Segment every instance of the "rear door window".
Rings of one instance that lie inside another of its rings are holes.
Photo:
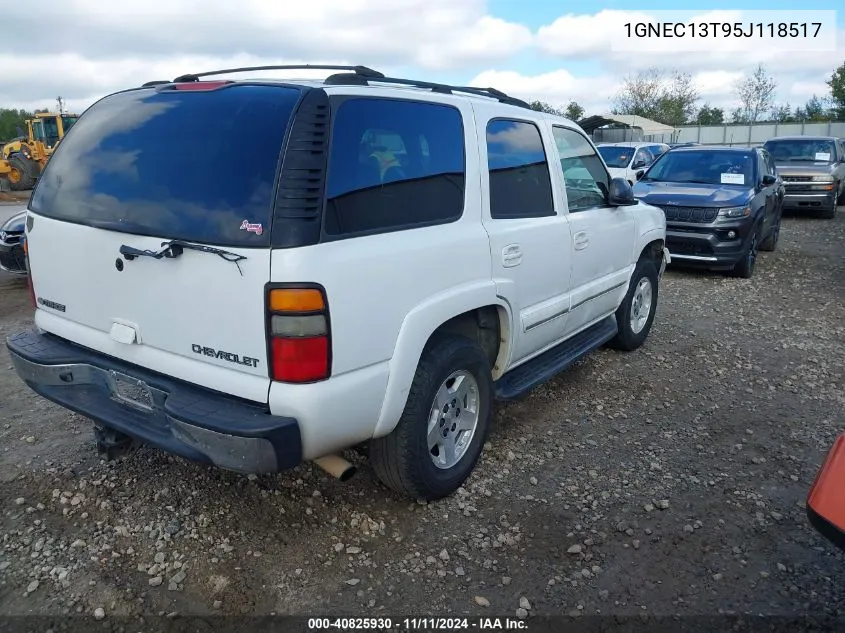
[[[495,119],[488,122],[486,133],[490,197],[490,212],[493,219],[508,219],[553,216],[555,212],[548,161],[540,131],[534,123],[507,119]]]
[[[465,143],[461,112],[452,106],[407,100],[356,97],[343,99],[337,106],[334,117],[327,186],[324,230],[329,239],[436,225],[457,220],[463,212],[465,185]]]
[[[288,124],[301,92],[296,88],[280,86],[237,85],[209,91],[136,90],[115,94],[96,103],[77,122],[51,158],[33,194],[30,208],[36,213],[58,219],[119,231],[228,246],[264,246],[268,245],[275,179]]]

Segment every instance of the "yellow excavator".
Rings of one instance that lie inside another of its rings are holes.
[[[79,115],[64,112],[63,101],[58,98],[58,112],[37,112],[33,118],[26,121],[26,135],[18,137],[8,142],[0,148],[0,179],[5,178],[13,191],[31,189],[40,175],[50,156],[60,141],[76,121]]]

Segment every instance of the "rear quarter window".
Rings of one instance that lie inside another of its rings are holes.
[[[462,116],[456,108],[446,105],[384,98],[354,97],[340,100],[335,107],[326,192],[324,229],[327,239],[400,230],[456,221],[463,212],[465,188],[465,146]]]
[[[30,207],[34,212],[57,219],[126,232],[219,245],[242,246],[264,246],[268,244],[276,174],[290,117],[301,93],[299,89],[280,86],[237,85],[210,91],[140,90],[115,94],[96,103],[75,123],[50,160],[34,192]]]

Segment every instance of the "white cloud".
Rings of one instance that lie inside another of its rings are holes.
[[[550,24],[539,28],[536,38],[538,46],[548,54],[564,58],[602,57],[611,51],[611,45],[614,35],[623,32],[624,24],[630,22],[648,22],[651,18],[647,12],[607,10],[602,10],[595,14],[565,14]]]
[[[619,88],[619,80],[609,75],[585,77],[576,77],[566,70],[559,70],[534,76],[526,76],[516,72],[489,70],[481,73],[470,80],[470,85],[495,87],[513,96],[528,100],[542,100],[556,107],[563,106],[573,99],[586,108],[589,113],[605,112],[610,110],[610,100]]]
[[[240,63],[277,64],[285,60],[334,61],[342,60],[382,68],[415,66],[422,71],[462,70],[498,62],[531,45],[533,36],[529,28],[487,15],[485,0],[344,0],[307,0],[303,2],[274,2],[270,0],[239,0],[234,6],[230,0],[127,0],[106,4],[99,0],[65,0],[60,11],[32,11],[28,5],[19,3],[4,9],[0,57],[4,71],[0,89],[0,104],[17,105],[53,98],[57,93],[71,101],[85,99],[154,78]],[[39,39],[38,48],[32,47],[32,33],[50,32],[52,37]]]
[[[237,55],[225,58],[194,55],[147,59],[139,57],[93,60],[74,53],[51,55],[36,55],[24,57],[0,53],[0,67],[5,68],[4,80],[0,85],[0,106],[9,103],[28,110],[54,106],[57,95],[63,97],[69,110],[79,112],[101,97],[117,90],[138,86],[149,80],[172,79],[182,74],[207,70],[274,64],[330,63],[348,65],[352,62],[341,60],[265,60],[248,55]],[[239,77],[325,77],[328,71],[316,70],[290,70],[286,71],[269,71],[239,74]],[[15,100],[15,94],[27,95],[26,100]]]
[[[655,12],[607,10],[565,14],[533,33],[526,26],[489,15],[486,0],[308,0],[301,2],[258,0],[156,0],[122,0],[113,4],[97,0],[63,0],[61,10],[34,12],[24,3],[11,4],[3,13],[4,36],[0,41],[0,107],[51,107],[57,95],[64,97],[69,108],[79,112],[103,95],[154,79],[171,79],[180,74],[218,68],[285,63],[331,63],[364,64],[391,74],[412,74],[421,78],[467,77],[466,83],[495,87],[520,97],[564,105],[573,98],[593,113],[608,111],[625,75],[648,67],[673,68],[693,73],[704,103],[732,109],[734,81],[763,62],[778,81],[778,101],[801,104],[813,94],[828,94],[824,81],[845,56],[845,31],[840,31],[838,52],[797,52],[766,45],[744,53],[726,51],[682,52],[668,50],[629,52],[613,50],[626,22],[649,22]],[[515,54],[532,49],[543,60],[543,70],[515,72]],[[737,11],[697,11],[697,20],[735,21],[744,19]],[[580,74],[589,65],[591,74],[578,76],[566,68],[576,59]],[[272,77],[303,76],[292,71],[260,73]],[[51,33],[33,47],[32,33]]]

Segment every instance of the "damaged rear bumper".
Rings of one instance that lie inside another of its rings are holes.
[[[104,426],[129,435],[145,443],[198,462],[210,463],[222,468],[249,473],[275,472],[295,467],[301,462],[301,440],[298,422],[292,418],[271,415],[267,406],[235,398],[141,368],[80,346],[50,334],[29,330],[9,336],[7,344],[15,371],[31,389],[48,399],[85,416]]]

